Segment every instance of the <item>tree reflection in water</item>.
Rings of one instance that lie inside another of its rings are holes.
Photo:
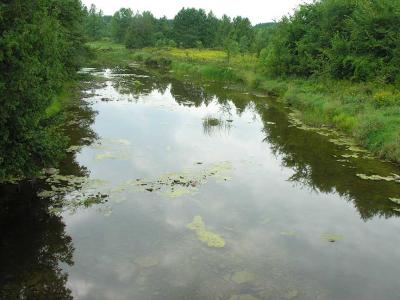
[[[0,230],[0,299],[72,299],[71,292],[66,286],[67,276],[62,270],[60,264],[63,263],[73,265],[73,246],[71,238],[65,232],[65,226],[60,217],[48,213],[49,201],[40,199],[36,195],[36,187],[32,184],[22,184],[18,186],[0,186]]]

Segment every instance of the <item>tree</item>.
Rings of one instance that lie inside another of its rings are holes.
[[[54,122],[46,113],[47,108],[65,80],[74,73],[82,59],[84,48],[84,41],[81,31],[83,19],[83,9],[79,0],[30,1],[15,0],[0,4],[0,109],[0,181],[13,176],[27,176],[34,175],[37,171],[46,166],[57,162],[62,156],[62,148],[65,144],[65,139],[60,131],[55,127]]]
[[[201,41],[203,45],[207,43],[206,39],[207,33],[206,27],[207,23],[207,16],[204,10],[200,9],[199,10],[192,8],[187,9],[183,8],[175,17],[173,23],[174,36],[174,40],[179,44],[186,48],[194,48],[196,45],[196,41]]]
[[[131,9],[122,8],[114,14],[111,23],[111,35],[114,41],[115,41],[119,43],[124,43],[126,38],[126,34],[130,25],[131,25],[132,20],[133,16],[133,13]]]
[[[273,30],[273,36],[269,38],[268,54],[263,53],[263,62],[266,70],[275,75],[295,75],[300,76],[327,75],[337,79],[348,79],[360,81],[373,80],[377,79],[383,82],[395,82],[400,79],[398,75],[398,66],[400,62],[400,33],[398,29],[400,25],[400,2],[387,0],[320,0],[311,4],[301,5],[294,15],[289,18],[283,18]]]
[[[239,53],[239,44],[234,40],[230,38],[229,38],[225,40],[224,45],[224,49],[227,54],[227,59],[229,65],[232,56],[238,53]]]
[[[156,21],[153,15],[149,12],[143,12],[143,14],[137,14],[133,17],[125,38],[125,44],[127,48],[141,48],[155,45],[155,37]]]
[[[231,20],[227,15],[223,15],[223,16],[219,21],[218,19],[217,27],[215,35],[215,46],[217,47],[221,47],[221,48],[225,46],[225,42],[227,38],[231,36],[231,33],[233,29],[233,25]]]
[[[86,31],[86,33],[90,39],[95,40],[99,39],[105,35],[106,26],[102,10],[98,11],[97,11],[96,7],[93,3],[86,17],[85,27]]]

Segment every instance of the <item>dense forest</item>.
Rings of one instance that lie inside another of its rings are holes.
[[[106,16],[93,5],[89,8],[84,7],[80,0],[11,0],[0,3],[0,26],[1,30],[0,45],[0,179],[36,174],[38,170],[59,161],[66,139],[58,129],[61,115],[49,113],[48,109],[67,81],[74,77],[77,71],[84,63],[89,51],[84,44],[89,41],[107,39],[133,49],[148,47],[165,48],[209,48],[225,50],[228,55],[228,64],[230,55],[251,54],[257,58],[257,72],[272,79],[285,77],[345,79],[356,82],[370,81],[397,85],[400,81],[398,70],[400,63],[400,0],[322,0],[300,6],[292,15],[284,17],[278,22],[260,24],[253,26],[248,18],[238,16],[231,18],[225,15],[220,18],[202,9],[182,8],[173,19],[157,18],[150,12],[135,12],[128,8],[122,8],[112,16]]]

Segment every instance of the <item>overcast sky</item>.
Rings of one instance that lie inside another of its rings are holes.
[[[300,4],[306,2],[312,2],[312,0],[235,0],[228,1],[224,0],[83,0],[83,3],[89,7],[93,3],[107,15],[111,15],[121,7],[131,8],[133,10],[143,11],[147,10],[152,12],[157,18],[165,15],[169,18],[173,18],[178,11],[183,7],[189,7],[202,8],[207,11],[212,10],[219,18],[224,14],[233,17],[238,15],[250,18],[253,24],[267,22],[280,19],[281,17],[290,13]]]

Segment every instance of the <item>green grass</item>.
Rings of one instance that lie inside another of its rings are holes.
[[[228,64],[225,52],[219,50],[166,48],[162,49],[149,48],[134,51],[125,49],[124,45],[117,45],[107,41],[102,41],[88,44],[96,54],[94,63],[101,66],[122,65],[135,61],[158,61],[162,59],[167,59],[171,61],[170,69],[173,75],[177,77],[189,76],[193,79],[209,80],[217,82],[240,84],[248,89],[274,96],[296,111],[297,116],[307,125],[318,127],[325,126],[332,127],[353,138],[360,144],[379,157],[400,163],[400,92],[396,86],[373,82],[359,83],[322,79],[285,78],[281,79],[269,78],[262,74],[257,65],[257,58],[252,55],[235,55]]]
[[[60,113],[63,109],[64,105],[72,99],[73,95],[74,88],[76,84],[76,82],[72,80],[70,81],[65,82],[61,90],[58,95],[55,96],[51,103],[47,108],[45,112],[47,117],[49,118],[54,116]]]

